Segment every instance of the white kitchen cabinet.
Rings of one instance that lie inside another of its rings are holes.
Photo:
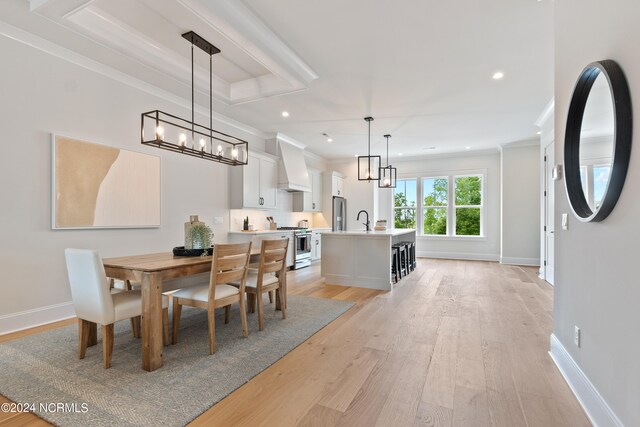
[[[274,159],[263,157],[260,162],[260,194],[262,198],[262,209],[275,209],[277,204],[277,183],[278,179],[277,174],[277,163]]]
[[[244,243],[250,241],[252,242],[252,251],[261,249],[262,240],[288,238],[289,240],[286,262],[286,267],[292,267],[295,263],[295,241],[293,232],[285,231],[276,231],[272,232],[234,232],[228,234],[228,243]]]
[[[304,192],[294,193],[293,198],[293,212],[321,212],[322,210],[323,187],[322,180],[322,173],[316,170],[308,169],[311,187],[311,192]]]
[[[236,166],[230,168],[230,206],[234,209],[252,208],[257,209],[275,209],[277,206],[277,161],[275,157],[250,152],[248,156],[248,165],[240,167]]]
[[[336,196],[345,197],[344,192],[344,178],[333,173],[332,178],[332,196]]]
[[[328,171],[324,173],[324,177],[323,181],[325,186],[324,190],[325,196],[326,194],[325,200],[328,198],[332,198],[333,196],[346,197],[344,190],[345,175],[341,174],[340,172],[334,171]]]
[[[318,233],[313,232],[315,233],[312,233],[311,242],[311,261],[319,260],[321,257],[321,235]]]

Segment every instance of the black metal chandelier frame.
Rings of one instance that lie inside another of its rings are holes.
[[[381,156],[377,155],[372,156],[370,147],[371,143],[371,121],[374,121],[373,117],[365,117],[364,119],[368,124],[368,156],[358,156],[358,181],[379,181],[380,177]]]
[[[213,67],[212,58],[214,54],[221,53],[219,49],[192,31],[182,34],[182,37],[191,42],[191,120],[184,119],[174,115],[158,110],[153,110],[141,114],[141,144],[149,146],[234,166],[240,166],[248,164],[248,142],[244,140],[213,129]],[[209,127],[195,123],[195,95],[194,72],[194,45],[209,54],[209,74],[210,116]],[[166,139],[167,134],[164,125],[174,130],[187,132],[179,133],[178,142],[172,142]],[[191,133],[191,142],[187,143],[187,133]],[[200,139],[196,144],[196,138]]]
[[[397,176],[397,168],[393,167],[389,162],[389,138],[392,136],[389,134],[383,135],[386,139],[387,150],[386,161],[386,167],[379,167],[379,174],[380,178],[378,182],[378,188],[396,188]]]

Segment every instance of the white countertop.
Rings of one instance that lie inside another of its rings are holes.
[[[232,234],[254,235],[259,234],[275,234],[290,233],[294,231],[292,230],[253,230],[249,231],[230,231],[227,233]]]
[[[347,231],[327,231],[322,234],[324,235],[332,235],[355,236],[369,237],[386,236],[390,236],[390,237],[413,233],[415,233],[415,229],[389,229],[382,231],[376,231],[374,230],[367,232],[363,230]]]
[[[251,231],[229,231],[228,234],[245,234],[250,235],[263,234],[267,234],[290,233],[296,230],[253,230]],[[329,228],[309,228],[309,232],[318,232],[322,233],[329,232],[332,230]]]

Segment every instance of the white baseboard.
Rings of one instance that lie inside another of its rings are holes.
[[[540,267],[540,262],[539,258],[530,258],[508,257],[500,257],[500,264],[514,265],[533,266]]]
[[[416,251],[416,257],[425,258],[449,259],[460,260],[467,260],[490,261],[499,261],[499,255],[495,254],[471,253],[445,252]]]
[[[47,306],[6,315],[0,316],[0,335],[2,335],[50,323],[75,317],[75,311],[72,302],[63,303]]]
[[[601,427],[624,427],[623,423],[621,422],[607,403],[577,364],[554,334],[550,336],[550,355],[594,426]]]

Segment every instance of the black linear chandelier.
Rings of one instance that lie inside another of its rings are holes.
[[[182,34],[182,37],[191,42],[191,121],[157,110],[150,111],[141,114],[141,143],[147,145],[204,159],[235,166],[248,165],[248,142],[244,140],[213,129],[213,99],[212,78],[213,74],[212,59],[213,55],[220,53],[219,49],[192,31]],[[195,105],[194,66],[194,45],[209,54],[210,76],[209,82],[210,102],[210,117],[209,128],[195,123]]]
[[[371,156],[370,146],[371,138],[371,121],[374,121],[373,117],[365,117],[364,120],[368,122],[368,156],[358,156],[358,181],[379,181],[380,177],[380,172],[379,168],[381,164],[381,156]]]
[[[378,188],[396,188],[397,168],[393,167],[389,164],[389,138],[391,137],[390,133],[383,136],[386,138],[387,149],[387,153],[386,166],[379,168],[379,174],[380,178],[378,182]]]

